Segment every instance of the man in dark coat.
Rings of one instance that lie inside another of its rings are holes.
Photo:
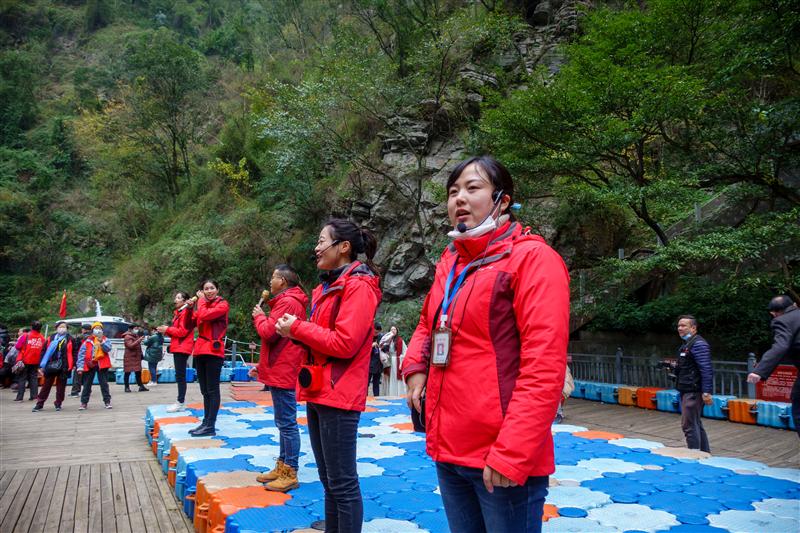
[[[372,383],[372,388],[373,396],[378,396],[380,391],[380,385],[383,368],[380,356],[380,351],[378,343],[381,335],[382,328],[379,323],[375,323],[375,334],[372,346],[370,359],[368,387],[369,387],[369,383]]]
[[[771,325],[773,333],[773,343],[770,349],[765,352],[753,372],[748,375],[747,382],[752,383],[757,383],[762,380],[766,380],[780,363],[793,364],[798,368],[798,375],[792,388],[791,394],[792,406],[792,415],[798,435],[800,436],[800,311],[795,303],[789,296],[781,295],[773,298],[770,302],[768,309],[772,317]]]
[[[697,333],[698,325],[694,315],[683,315],[678,318],[677,331],[684,342],[679,351],[679,356],[675,370],[676,380],[676,388],[680,393],[682,421],[682,429],[685,435],[687,447],[691,449],[699,449],[705,452],[711,452],[707,436],[703,426],[701,417],[704,404],[712,404],[713,372],[711,360],[711,351],[708,342]]]

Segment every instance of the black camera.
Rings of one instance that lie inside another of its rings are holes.
[[[212,341],[212,349],[216,351],[221,349],[222,348],[222,344],[221,341],[217,340],[213,340],[215,341]]]
[[[426,433],[425,420],[426,397],[424,392],[420,399],[420,411],[418,412],[412,405],[411,410],[411,416],[413,428],[415,432],[419,432]]]

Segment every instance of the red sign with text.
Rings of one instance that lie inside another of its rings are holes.
[[[779,365],[766,382],[762,381],[756,384],[756,395],[757,399],[768,401],[786,402],[790,402],[791,390],[797,376],[797,367],[790,365]]]

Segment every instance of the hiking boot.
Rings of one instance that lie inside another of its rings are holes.
[[[78,410],[80,411],[88,409],[87,408],[87,404],[83,403],[81,403]]]
[[[216,434],[215,428],[212,426],[206,426],[191,434],[194,437],[198,437],[215,436]]]
[[[278,459],[275,467],[271,471],[260,474],[256,477],[257,482],[262,483],[266,483],[278,479],[285,468],[285,464],[282,460]]]
[[[284,493],[288,491],[299,487],[299,482],[297,476],[297,471],[293,468],[284,464],[284,468],[279,477],[275,480],[265,485],[266,490]]]
[[[175,402],[177,403],[173,404],[165,410],[169,413],[173,413],[185,411],[185,407],[183,403]]]
[[[140,392],[144,392],[149,391],[149,389],[142,385],[143,386],[139,386],[138,391]]]

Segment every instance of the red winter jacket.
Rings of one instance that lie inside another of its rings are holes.
[[[90,368],[90,364],[93,360],[94,346],[95,337],[91,334],[83,343],[79,352],[78,359],[76,363],[76,369],[80,371],[87,372]],[[104,336],[101,340],[101,348],[104,355],[95,361],[99,369],[107,369],[111,367],[110,350],[105,350],[102,346],[103,344],[108,342],[108,338]]]
[[[217,297],[213,300],[209,301],[204,298],[198,300],[193,315],[197,325],[198,337],[194,342],[193,355],[212,355],[224,358],[224,341],[226,334],[228,321],[229,303],[221,297]],[[215,350],[214,346],[215,341],[219,341]]]
[[[324,283],[315,288],[312,295],[312,314],[308,321],[299,319],[291,326],[291,336],[309,348],[316,363],[323,365],[324,378],[322,390],[312,393],[300,387],[298,399],[342,409],[364,411],[365,407],[372,339],[374,334],[373,323],[376,310],[381,298],[379,279],[366,265],[354,260],[337,279],[328,285]]]
[[[569,325],[569,276],[562,258],[539,237],[530,235],[517,222],[508,224],[484,237],[457,240],[446,249],[437,265],[434,283],[424,303],[419,323],[409,345],[403,365],[403,377],[426,371],[433,329],[438,328],[438,317],[446,280],[454,262],[458,263],[456,274],[469,262],[477,258],[476,269],[467,276],[448,314],[452,335],[449,367],[430,366],[426,389],[426,409],[427,451],[434,460],[480,469],[487,465],[519,484],[525,483],[528,477],[548,475],[554,472],[554,454],[551,427],[559,403],[564,382]]]
[[[17,362],[21,361],[27,365],[39,365],[45,348],[46,340],[44,336],[39,332],[32,330],[26,334],[26,339],[19,352],[16,359]]]
[[[190,306],[181,311],[177,310],[174,311],[172,323],[166,330],[166,335],[170,337],[169,353],[190,354],[193,352],[194,344],[194,334],[195,322],[193,316],[193,310]]]
[[[305,348],[276,333],[275,324],[277,320],[287,313],[297,316],[301,319],[305,319],[308,299],[300,287],[290,287],[268,301],[270,309],[269,316],[259,315],[254,318],[254,325],[261,339],[260,358],[257,368],[258,376],[258,381],[266,385],[286,389],[295,389],[300,365],[306,354]]]

